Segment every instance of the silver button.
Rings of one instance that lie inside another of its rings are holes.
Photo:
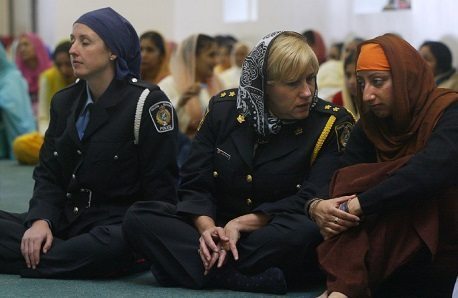
[[[78,214],[79,210],[78,207],[74,207],[73,209],[73,213],[76,214]]]
[[[246,181],[249,183],[251,183],[253,179],[252,175],[248,174],[246,177]]]
[[[217,178],[219,175],[220,174],[216,171],[213,171],[213,177]]]
[[[297,184],[296,187],[298,189],[302,188],[301,187],[301,184]]]
[[[118,160],[120,158],[116,155],[112,158],[114,158],[114,160]]]
[[[72,194],[70,193],[66,193],[66,197],[70,199],[72,196]]]
[[[72,174],[72,178],[75,179],[76,179],[76,175],[74,174]]]
[[[77,151],[76,151],[78,155],[81,155],[82,153],[82,151],[78,149]]]
[[[54,151],[53,154],[56,158],[58,156],[58,152],[56,151]]]
[[[131,81],[135,83],[135,82],[139,81],[135,78],[132,78]]]

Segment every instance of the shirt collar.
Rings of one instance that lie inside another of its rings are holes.
[[[85,113],[89,105],[94,103],[93,98],[92,100],[92,96],[89,89],[88,85],[86,83],[86,88],[87,98],[86,102],[83,107],[80,114],[81,115]]]

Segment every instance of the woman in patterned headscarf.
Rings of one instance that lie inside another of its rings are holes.
[[[458,93],[452,90],[436,88],[431,69],[414,48],[404,40],[394,34],[387,34],[364,42],[358,47],[356,68],[358,81],[357,102],[361,117],[352,134],[343,158],[346,165],[352,165],[337,171],[331,191],[331,197],[349,194],[357,194],[349,200],[332,199],[315,203],[311,216],[318,224],[322,233],[327,240],[319,248],[320,263],[328,277],[327,288],[330,297],[368,297],[372,296],[389,297],[451,297],[458,266],[458,203],[457,199],[458,191]],[[348,214],[355,215],[364,220],[357,226],[345,219]]]
[[[274,32],[264,37],[244,60],[239,88],[226,90],[214,96],[194,140],[189,158],[183,167],[183,179],[179,189],[177,206],[161,203],[139,203],[131,208],[123,225],[125,234],[132,246],[153,263],[152,271],[160,284],[195,288],[216,287],[242,291],[284,293],[296,283],[308,284],[319,276],[314,247],[322,240],[315,225],[303,213],[304,202],[322,192],[326,192],[331,174],[337,166],[340,153],[343,149],[353,121],[349,113],[316,97],[316,75],[318,71],[318,60],[302,35],[294,32]]]

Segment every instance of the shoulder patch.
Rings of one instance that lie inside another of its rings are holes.
[[[163,133],[174,129],[174,117],[173,108],[170,102],[166,101],[162,101],[152,105],[149,109],[149,113],[153,123],[158,133]]]
[[[337,139],[337,143],[339,152],[343,151],[345,148],[350,137],[350,134],[353,127],[353,123],[346,121],[335,126],[335,131]]]

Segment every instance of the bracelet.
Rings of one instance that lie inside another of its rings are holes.
[[[314,222],[316,222],[313,216],[312,215],[313,210],[314,210],[319,203],[320,202],[324,200],[322,199],[318,199],[314,200],[311,204],[310,202],[309,214],[309,218]]]
[[[313,198],[307,201],[306,202],[304,208],[305,213],[310,219],[310,214],[309,212],[311,204],[317,200],[319,199],[317,198]]]

